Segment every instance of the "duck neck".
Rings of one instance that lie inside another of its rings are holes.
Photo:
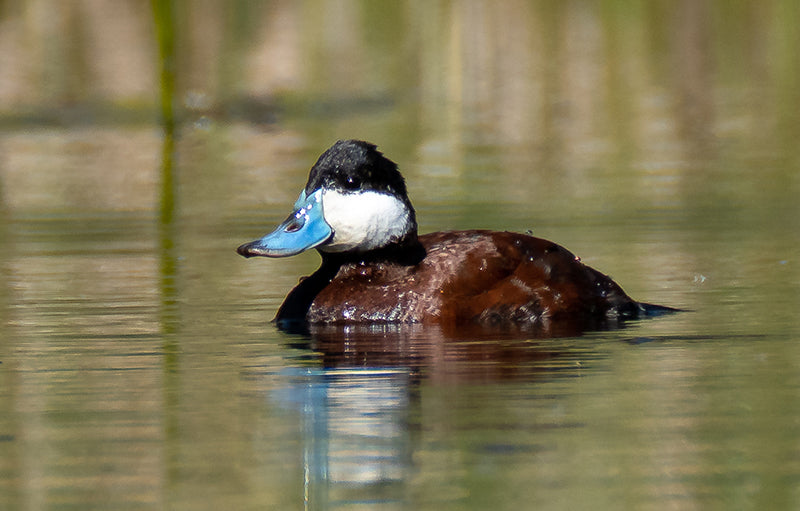
[[[322,267],[334,265],[337,269],[344,264],[351,263],[374,263],[381,262],[399,264],[405,266],[412,266],[420,263],[426,257],[426,251],[414,233],[399,241],[380,248],[364,252],[356,252],[336,253],[320,251],[323,261]]]

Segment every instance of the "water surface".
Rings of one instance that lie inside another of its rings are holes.
[[[665,509],[795,509],[800,501],[800,373],[798,175],[797,13],[793,2],[631,2],[485,5],[479,1],[442,5],[413,2],[344,2],[338,10],[324,3],[177,5],[176,145],[165,148],[158,99],[160,66],[149,4],[122,3],[125,16],[69,1],[47,14],[26,3],[0,14],[4,78],[0,83],[0,465],[0,509]],[[369,138],[401,165],[423,231],[469,228],[529,231],[562,244],[617,281],[636,299],[679,307],[687,312],[577,336],[543,339],[511,332],[450,332],[413,326],[319,328],[306,335],[281,332],[269,322],[288,290],[320,261],[314,252],[283,260],[244,260],[234,248],[271,230],[289,211],[316,157],[337,138]]]

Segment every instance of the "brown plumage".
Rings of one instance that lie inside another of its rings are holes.
[[[425,250],[425,257],[417,264],[404,264],[388,260],[374,261],[325,262],[313,276],[303,280],[289,295],[277,315],[276,321],[306,320],[312,323],[365,323],[387,322],[455,324],[473,322],[489,325],[509,323],[548,323],[555,321],[596,322],[600,320],[637,317],[645,311],[607,276],[583,264],[572,253],[553,242],[517,233],[471,230],[452,232],[438,232],[420,236],[419,241]]]

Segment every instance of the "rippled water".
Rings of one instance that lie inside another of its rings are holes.
[[[798,359],[794,261],[763,254],[762,267],[735,275],[720,274],[726,258],[763,250],[743,240],[689,244],[713,252],[643,269],[620,264],[619,278],[633,282],[637,295],[692,309],[674,316],[633,323],[624,329],[564,339],[533,339],[467,334],[456,338],[429,327],[316,328],[310,337],[280,333],[268,321],[286,291],[315,260],[245,261],[232,252],[237,243],[251,235],[251,226],[211,225],[178,227],[173,250],[160,247],[158,221],[136,213],[105,217],[8,219],[5,224],[2,369],[0,442],[4,507],[13,508],[253,508],[479,509],[543,507],[734,507],[743,502],[793,505],[798,500]],[[584,238],[589,252],[598,236],[591,226],[565,229],[566,237]],[[657,251],[661,243],[634,243],[626,253]],[[603,268],[606,249],[597,241],[597,260]],[[706,267],[706,257],[721,264]]]
[[[68,1],[46,15],[28,4],[1,13],[4,78],[0,82],[0,413],[0,509],[788,509],[800,504],[800,321],[800,235],[797,68],[793,2],[688,2],[509,4],[345,3],[335,13],[322,4],[197,4],[178,41],[179,121],[175,146],[164,146],[152,101],[158,86],[149,4],[120,4],[121,13]],[[285,218],[318,154],[339,137],[368,137],[401,165],[423,231],[469,228],[527,231],[557,241],[615,279],[636,299],[684,308],[678,314],[575,337],[538,339],[512,332],[448,331],[418,326],[316,327],[307,335],[280,332],[269,322],[289,289],[319,264],[314,252],[283,260],[244,260],[234,248],[265,233]]]

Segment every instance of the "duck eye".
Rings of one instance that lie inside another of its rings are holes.
[[[344,184],[345,188],[351,190],[355,190],[361,188],[361,181],[358,177],[352,176],[346,176]]]

